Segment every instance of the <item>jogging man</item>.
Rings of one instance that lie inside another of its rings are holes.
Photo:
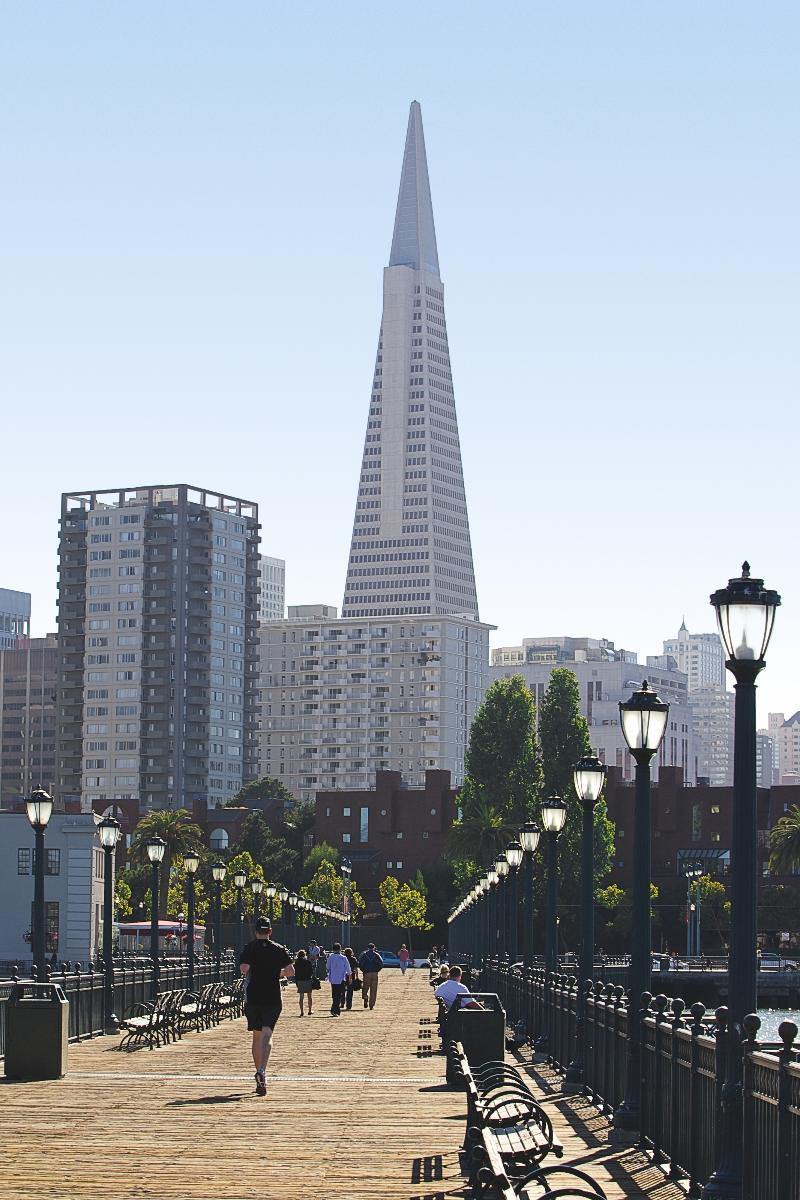
[[[374,943],[369,943],[367,950],[363,952],[359,958],[359,964],[362,974],[362,990],[363,1006],[372,1010],[375,1006],[378,984],[378,974],[383,966],[383,959],[376,951]]]
[[[256,1095],[266,1096],[266,1083],[265,1072],[272,1048],[272,1034],[282,1008],[280,981],[282,975],[290,979],[295,974],[291,956],[285,947],[271,941],[271,924],[268,918],[260,918],[256,923],[256,938],[244,947],[239,960],[241,973],[247,976],[247,995],[245,1010],[248,1030],[252,1032],[252,1054],[255,1067]]]

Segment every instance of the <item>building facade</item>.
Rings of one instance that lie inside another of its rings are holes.
[[[414,101],[410,112],[389,264],[383,272],[383,311],[371,395],[342,612],[344,617],[360,618],[462,614],[479,618],[444,306],[420,106]]]
[[[718,633],[691,634],[683,621],[676,637],[663,641],[664,653],[671,655],[675,659],[678,669],[687,675],[688,687],[690,692],[700,687],[725,686],[725,651]]]
[[[45,838],[44,888],[47,956],[87,964],[102,946],[104,855],[95,832],[98,818],[91,813],[54,811],[47,828]],[[21,964],[30,962],[34,873],[34,833],[25,813],[2,810],[0,814],[0,962]]]
[[[800,710],[776,725],[775,734],[779,773],[780,784],[795,784],[800,782]]]
[[[668,727],[659,752],[653,763],[653,778],[663,766],[679,767],[694,781],[694,756],[686,674],[677,670],[673,658],[665,656],[649,656],[645,665],[640,665],[634,652],[616,648],[613,642],[606,639],[551,637],[524,639],[520,646],[493,650],[489,682],[516,674],[521,675],[534,696],[538,714],[553,668],[565,667],[573,671],[578,681],[582,711],[589,725],[593,749],[606,764],[620,768],[623,779],[632,779],[635,767],[622,734],[618,705],[646,680],[670,706]]]
[[[56,699],[58,671],[58,651],[56,634],[51,634],[44,638],[24,639],[18,649],[0,649],[0,806],[29,794],[36,786],[52,792],[56,776]]]
[[[322,613],[312,619],[304,605],[306,615],[260,626],[260,774],[280,778],[296,798],[312,800],[318,791],[369,789],[377,771],[398,771],[410,786],[423,786],[428,770],[448,770],[456,787],[463,781],[464,758],[470,726],[487,686],[489,626],[462,616],[401,618],[329,618]]]
[[[30,636],[31,595],[10,589],[0,588],[0,650],[21,645]]]
[[[257,725],[258,512],[255,503],[183,484],[69,494],[62,496],[60,551],[57,794],[64,800],[78,798],[84,811],[101,808],[104,799],[138,799],[142,809],[192,807],[193,796],[208,796],[211,804],[222,804],[256,773]]]
[[[663,641],[664,653],[674,659],[679,670],[686,672],[692,718],[692,730],[695,749],[695,772],[697,777],[706,779],[713,786],[729,786],[733,781],[733,693],[726,691],[725,651],[718,633],[690,633],[683,621],[676,637]]]
[[[259,622],[283,618],[285,614],[285,560],[264,555],[259,555]]]

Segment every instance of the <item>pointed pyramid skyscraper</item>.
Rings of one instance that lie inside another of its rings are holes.
[[[342,613],[343,617],[460,613],[479,618],[441,283],[420,106],[416,101],[411,104],[389,265],[384,269],[383,314],[369,412]]]

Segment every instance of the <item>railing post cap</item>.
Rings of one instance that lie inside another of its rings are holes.
[[[652,1005],[658,1015],[661,1015],[667,1007],[669,1002],[668,997],[663,993],[658,995],[652,1000]],[[642,1000],[643,1006],[645,1008],[644,999],[649,993],[643,993]]]
[[[757,1040],[758,1032],[761,1026],[761,1021],[757,1014],[749,1013],[743,1019],[743,1028],[749,1041],[753,1041]]]
[[[798,1025],[792,1021],[782,1021],[778,1029],[778,1034],[784,1044],[781,1052],[788,1054],[792,1051],[792,1046],[798,1035]]]
[[[693,1003],[690,1009],[691,1016],[692,1016],[696,1025],[700,1025],[707,1009],[702,1002],[698,1001]]]
[[[715,1020],[718,1026],[723,1029],[727,1026],[728,1020],[729,1010],[727,1006],[720,1006],[715,1011]]]
[[[682,998],[676,996],[671,1003],[671,1010],[673,1017],[676,1021],[680,1019],[685,1010],[686,1006]]]

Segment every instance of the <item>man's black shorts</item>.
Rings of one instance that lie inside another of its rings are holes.
[[[276,1006],[272,1004],[247,1003],[244,1009],[248,1030],[254,1031],[268,1027],[273,1030],[281,1013],[281,1006]]]

